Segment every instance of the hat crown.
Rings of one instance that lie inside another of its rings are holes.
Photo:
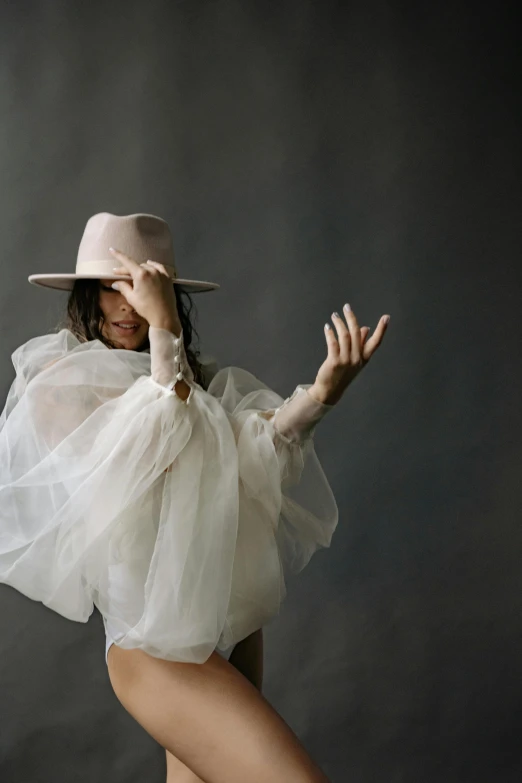
[[[162,218],[146,213],[138,213],[121,216],[106,212],[101,212],[90,217],[86,224],[78,251],[76,266],[76,274],[87,274],[91,273],[113,275],[113,267],[118,263],[110,252],[109,247],[120,250],[141,264],[150,259],[164,264],[171,277],[176,278],[175,260],[171,233],[167,223]]]
[[[140,264],[144,264],[149,259],[162,264],[175,285],[188,293],[196,293],[219,289],[219,284],[208,281],[180,278],[177,273],[171,233],[168,224],[160,217],[147,213],[136,213],[129,215],[117,215],[107,212],[100,212],[90,217],[86,224],[78,249],[75,273],[41,273],[28,275],[28,280],[31,284],[62,290],[72,290],[76,279],[94,279],[98,278],[125,279],[127,272],[114,273],[114,269],[118,264],[117,258],[110,253],[109,246],[121,251]]]

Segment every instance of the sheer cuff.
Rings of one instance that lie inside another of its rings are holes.
[[[183,380],[190,385],[194,380],[194,375],[187,359],[185,351],[182,330],[179,337],[166,329],[150,326],[148,334],[150,346],[151,366],[151,379],[168,390],[173,391],[177,382]]]
[[[313,436],[316,426],[334,406],[321,403],[313,398],[307,391],[313,384],[299,384],[291,396],[287,398],[281,406],[275,410],[273,417],[274,428],[290,442],[302,443]]]

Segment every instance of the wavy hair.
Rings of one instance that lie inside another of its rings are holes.
[[[109,348],[119,348],[116,344],[102,334],[102,329],[105,319],[99,303],[100,279],[84,279],[80,278],[75,280],[67,302],[66,316],[56,325],[58,330],[65,328],[71,331],[80,342],[84,342],[97,339]],[[204,371],[198,358],[201,352],[192,346],[194,335],[199,339],[199,335],[194,326],[192,312],[197,318],[197,310],[190,294],[174,284],[178,315],[183,331],[183,339],[187,360],[194,374],[195,382],[206,388]],[[142,351],[151,347],[147,336],[142,344],[135,350]]]

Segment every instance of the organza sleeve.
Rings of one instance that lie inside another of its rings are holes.
[[[67,329],[57,334],[34,338],[12,354],[16,375],[1,416],[0,443],[0,580],[70,619],[86,623],[96,604],[113,639],[124,649],[136,648],[169,660],[204,662],[215,648],[225,624],[238,524],[237,451],[229,421],[221,405],[190,380],[191,396],[184,402],[168,385],[176,380],[155,356],[144,353],[108,348],[99,341],[80,343]]]
[[[314,439],[316,426],[334,406],[322,404],[312,398],[307,391],[311,384],[300,384],[289,398],[284,399],[247,370],[230,366],[216,373],[207,390],[218,399],[230,417],[238,447],[240,479],[248,497],[254,498],[270,517],[278,543],[284,574],[297,573],[303,569],[317,549],[330,546],[332,536],[338,522],[338,510],[334,495],[316,453]]]
[[[337,521],[337,506],[314,449],[312,434],[319,415],[325,413],[304,397],[306,386],[285,401],[249,372],[235,367],[218,370],[205,390],[194,381],[180,340],[165,329],[150,332],[151,353],[110,349],[98,340],[81,343],[66,329],[57,334],[34,338],[12,354],[16,375],[0,418],[0,580],[70,619],[85,623],[96,605],[113,640],[123,649],[138,649],[167,660],[203,663],[217,646],[224,650],[276,616],[286,591],[285,574],[300,571],[319,547],[329,546]],[[185,401],[174,390],[180,373],[191,389]]]
[[[150,347],[151,363],[151,378],[168,389],[173,390],[177,382],[183,380],[190,382],[194,380],[194,375],[186,357],[183,341],[183,333],[178,337],[168,330],[150,325],[148,334]]]

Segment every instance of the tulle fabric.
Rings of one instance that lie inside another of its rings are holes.
[[[191,393],[187,402],[152,378],[150,353],[108,348],[99,341],[81,342],[66,328],[57,333],[32,338],[11,355],[16,374],[0,417],[0,580],[73,621],[86,622],[97,605],[109,636],[123,649],[137,648],[163,659],[203,663],[216,647],[224,651],[276,616],[286,593],[286,578],[304,568],[317,548],[329,546],[338,520],[337,504],[314,449],[312,432],[299,443],[276,430],[273,415],[286,401],[249,372],[237,367],[219,368],[209,360],[207,390],[190,378]]]

